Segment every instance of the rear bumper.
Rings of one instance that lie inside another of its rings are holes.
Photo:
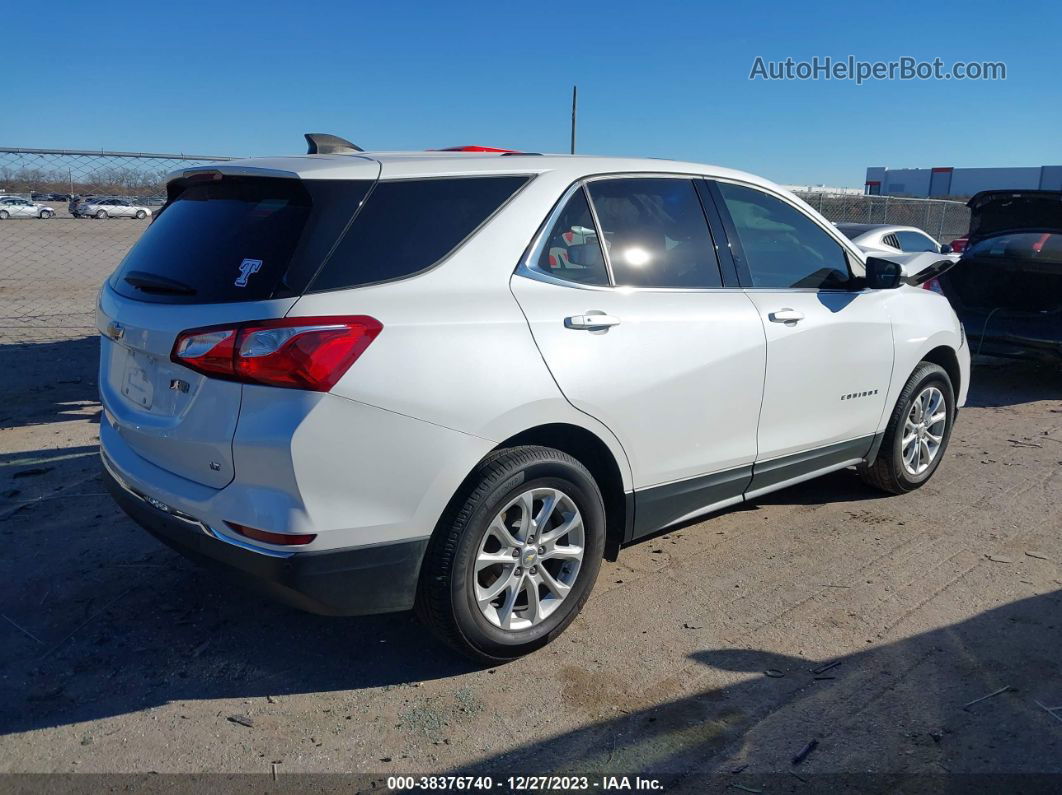
[[[106,488],[126,513],[156,538],[196,562],[225,570],[238,580],[278,601],[309,612],[327,615],[359,615],[407,610],[413,607],[421,563],[428,542],[427,538],[359,548],[301,552],[275,556],[241,547],[212,533],[209,527],[191,517],[176,515],[154,506],[118,480],[104,463],[102,475]]]

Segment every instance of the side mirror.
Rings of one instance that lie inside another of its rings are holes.
[[[952,246],[949,244],[942,244],[940,247],[940,254],[949,254],[953,252]]]
[[[889,260],[875,257],[868,257],[866,261],[866,286],[871,289],[893,289],[900,286],[902,278],[902,268],[900,264]]]

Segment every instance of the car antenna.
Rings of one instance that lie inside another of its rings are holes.
[[[305,133],[304,136],[307,140],[308,148],[307,154],[344,154],[364,151],[361,147],[338,136],[322,133]]]

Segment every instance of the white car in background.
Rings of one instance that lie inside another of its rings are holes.
[[[120,198],[92,198],[81,202],[77,206],[77,212],[79,216],[101,219],[124,217],[140,219],[144,219],[152,216],[152,211],[147,207],[134,204],[128,200]]]
[[[96,320],[101,339],[101,447],[105,483],[118,503],[149,532],[194,559],[215,562],[276,597],[313,612],[348,615],[414,609],[441,639],[482,662],[506,661],[547,644],[570,624],[588,598],[604,555],[665,528],[826,473],[853,467],[875,488],[898,494],[922,487],[940,464],[970,380],[968,345],[948,299],[903,280],[897,263],[866,256],[807,204],[765,179],[725,168],[660,160],[535,155],[506,151],[375,153],[334,145],[324,154],[313,144],[309,156],[265,158],[184,169],[171,175],[168,207],[144,233],[101,290]],[[686,584],[674,581],[675,598],[691,598]]]
[[[841,233],[858,246],[868,256],[880,257],[900,264],[905,278],[912,279],[928,272],[942,272],[948,262],[955,264],[960,258],[960,254],[954,253],[949,245],[940,243],[916,227],[882,224],[868,224],[840,222],[834,224]],[[930,289],[935,289],[936,281],[927,277],[921,280]]]
[[[929,252],[939,254],[951,254],[950,245],[941,244],[923,231],[915,227],[883,224],[871,224],[839,222],[834,224],[839,231],[868,254],[879,256],[887,256],[891,254],[905,254]]]
[[[20,197],[0,197],[0,220],[23,218],[49,219],[55,215],[55,211],[51,208]]]

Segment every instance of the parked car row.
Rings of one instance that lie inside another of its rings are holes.
[[[101,219],[125,217],[138,219],[142,220],[152,215],[152,210],[146,206],[135,203],[131,200],[118,197],[97,197],[75,197],[70,200],[68,207],[70,214],[76,218],[92,218]]]
[[[102,219],[127,217],[141,220],[152,217],[153,211],[149,205],[159,206],[165,202],[155,197],[139,200],[105,196],[75,196],[68,199],[68,211],[74,218],[91,218]],[[56,212],[54,208],[39,202],[53,199],[41,199],[40,196],[57,196],[58,194],[35,194],[32,199],[9,195],[0,196],[0,220],[28,218],[47,219],[55,217]]]
[[[68,201],[70,197],[70,194],[62,193],[51,193],[33,192],[30,196],[31,200],[36,201],[44,201],[59,202]]]

